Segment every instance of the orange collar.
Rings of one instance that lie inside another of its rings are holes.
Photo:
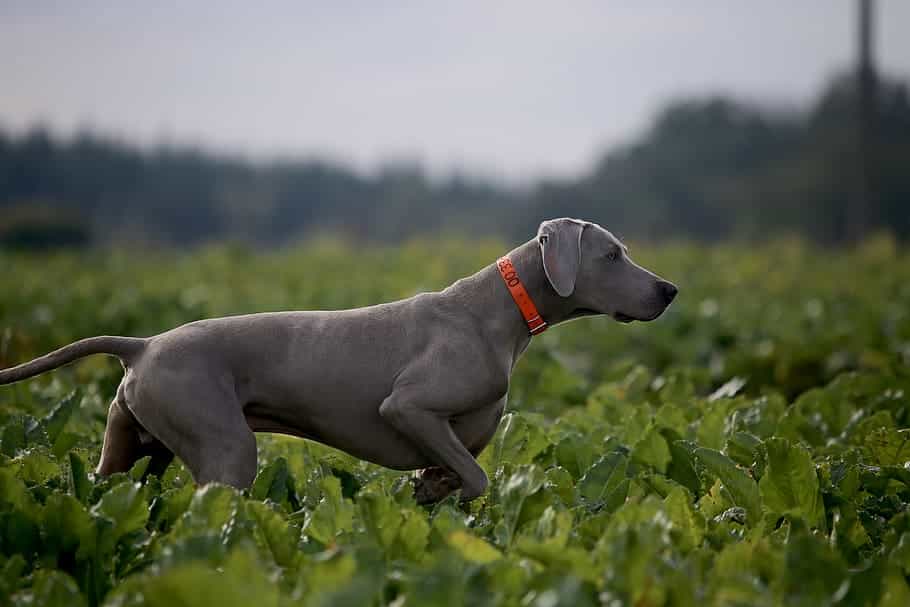
[[[537,335],[546,330],[548,326],[546,322],[540,315],[535,305],[528,294],[513,265],[508,256],[503,256],[497,262],[497,266],[504,282],[528,326],[530,335]]]

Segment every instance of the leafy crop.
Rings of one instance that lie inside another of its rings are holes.
[[[633,255],[681,285],[681,296],[665,316],[653,323],[621,326],[602,318],[574,322],[537,337],[515,372],[508,410],[492,442],[479,458],[492,480],[486,495],[463,507],[453,497],[433,507],[417,506],[405,474],[375,467],[313,442],[260,435],[260,472],[246,493],[216,484],[198,488],[178,461],[160,477],[142,478],[148,460],[106,479],[94,476],[106,411],[121,373],[113,361],[97,357],[26,383],[0,388],[0,605],[493,605],[910,605],[910,259],[887,240],[875,240],[850,254],[813,249],[789,240],[751,250],[674,245]],[[151,334],[195,318],[259,310],[351,307],[401,297],[442,286],[494,259],[503,249],[495,243],[421,243],[362,251],[325,241],[282,253],[256,254],[237,248],[213,248],[183,257],[153,255],[141,260],[99,253],[34,257],[0,255],[4,288],[0,301],[0,366],[9,365],[90,334]]]

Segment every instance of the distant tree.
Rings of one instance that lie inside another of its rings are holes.
[[[856,88],[852,74],[834,80],[810,111],[804,114],[767,110],[721,98],[681,102],[669,106],[641,140],[607,153],[589,175],[575,181],[542,183],[535,192],[530,217],[537,218],[569,213],[600,220],[625,234],[654,239],[679,235],[711,240],[735,237],[765,238],[781,231],[798,232],[825,243],[841,243],[850,239],[850,206],[855,200],[860,148],[856,144]],[[863,213],[866,230],[889,229],[902,238],[910,237],[910,175],[906,159],[910,157],[910,111],[906,84],[887,81],[879,83],[877,107],[872,125],[876,161],[870,181],[876,186],[869,199],[876,203]]]
[[[76,214],[69,212],[62,213],[52,205],[30,202],[7,206],[0,217],[0,247],[18,250],[46,250],[64,248],[81,248],[89,245],[91,241],[91,230]]]
[[[639,139],[605,153],[588,174],[576,179],[542,181],[528,190],[516,190],[460,175],[445,179],[430,178],[417,165],[390,165],[371,177],[317,159],[256,164],[187,147],[163,146],[149,150],[86,133],[61,141],[41,127],[18,137],[0,132],[0,220],[27,201],[40,201],[46,218],[48,208],[98,238],[99,243],[123,242],[191,246],[211,240],[230,239],[274,247],[319,231],[337,232],[352,240],[397,241],[416,235],[455,232],[525,238],[546,217],[573,215],[605,223],[621,235],[642,238],[690,237],[708,241],[733,238],[764,239],[781,232],[799,232],[826,244],[851,241],[861,152],[874,154],[875,162],[868,165],[869,204],[863,213],[863,230],[887,229],[904,240],[910,236],[910,170],[910,106],[906,84],[879,78],[866,152],[856,145],[856,72],[834,80],[814,105],[802,112],[769,109],[721,97],[684,100],[669,105]]]

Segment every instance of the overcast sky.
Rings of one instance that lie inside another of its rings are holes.
[[[64,134],[84,126],[144,143],[165,141],[196,144],[265,159],[274,155],[327,156],[368,172],[388,160],[418,160],[438,175],[458,169],[514,180],[546,175],[570,176],[583,172],[603,150],[638,134],[669,99],[684,95],[722,92],[767,103],[804,104],[814,97],[828,77],[853,59],[855,0],[732,0],[453,1],[177,2],[0,0],[0,126],[18,132],[39,121]],[[910,78],[910,0],[879,0],[877,58],[882,69]]]

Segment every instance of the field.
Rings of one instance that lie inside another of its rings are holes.
[[[635,259],[680,285],[680,297],[656,322],[621,325],[605,318],[579,320],[536,337],[514,375],[507,414],[481,461],[492,482],[485,496],[462,507],[452,498],[430,508],[416,505],[406,475],[364,463],[315,443],[284,437],[260,435],[260,471],[252,490],[243,493],[218,485],[197,488],[178,461],[161,477],[141,481],[146,460],[125,475],[94,477],[106,410],[121,375],[116,361],[100,357],[0,390],[0,605],[272,606],[277,605],[513,605],[518,606],[657,605],[910,605],[910,255],[882,237],[851,252],[823,251],[790,239],[756,247],[633,246]],[[266,310],[343,308],[396,299],[440,287],[493,261],[505,248],[496,242],[425,242],[356,251],[332,240],[274,253],[253,253],[241,247],[216,247],[181,256],[151,253],[138,259],[102,252],[34,256],[0,253],[0,367],[8,366],[94,333],[150,335],[200,317]]]

